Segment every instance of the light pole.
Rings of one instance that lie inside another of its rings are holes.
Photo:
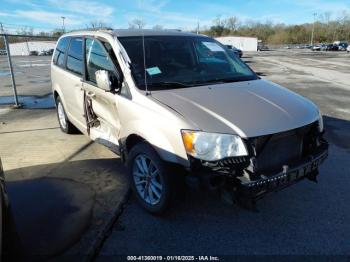
[[[62,16],[61,19],[62,17],[62,25],[63,33],[65,33],[65,22],[64,22],[66,17]]]
[[[314,19],[312,31],[311,40],[311,46],[313,46],[314,38],[315,25],[317,13],[312,14],[314,15]]]

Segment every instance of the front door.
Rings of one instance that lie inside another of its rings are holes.
[[[87,129],[91,139],[108,147],[113,151],[118,153],[118,136],[120,128],[120,123],[118,115],[118,100],[119,96],[117,94],[103,90],[97,87],[95,73],[99,70],[106,70],[115,75],[117,69],[115,63],[118,61],[113,61],[106,48],[107,43],[91,38],[85,38],[86,76],[86,80],[83,84],[84,96],[84,106]]]

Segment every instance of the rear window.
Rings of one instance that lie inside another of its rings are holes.
[[[83,43],[82,38],[78,37],[80,38],[72,38],[67,56],[67,69],[73,72],[74,73],[81,75],[83,74]]]
[[[59,66],[63,68],[64,66],[64,60],[65,54],[67,47],[67,46],[69,42],[69,38],[67,37],[65,37],[60,39],[56,47],[56,48],[53,60],[54,64]]]

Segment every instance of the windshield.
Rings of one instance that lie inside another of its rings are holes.
[[[255,73],[243,62],[239,59],[233,51],[228,49],[211,38],[199,36],[145,36],[145,49],[146,71],[148,90],[171,88],[185,87],[230,82],[245,81],[258,79]],[[142,36],[136,37],[122,37],[118,38],[126,51],[131,61],[132,74],[139,89],[145,89],[144,61],[143,54],[143,45]]]

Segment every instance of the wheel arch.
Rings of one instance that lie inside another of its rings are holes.
[[[64,97],[59,89],[60,88],[54,88],[53,91],[53,97],[56,105],[57,99],[59,97],[61,101],[62,102],[64,107],[67,108],[66,105],[65,97]]]
[[[132,148],[137,144],[141,142],[146,142],[155,150],[162,160],[172,163],[181,165],[182,166],[189,166],[188,158],[187,160],[177,155],[173,147],[170,142],[166,140],[165,136],[158,134],[158,138],[157,141],[153,138],[141,134],[136,132],[129,134],[122,144],[123,149],[125,153],[126,158]],[[154,137],[154,134],[151,136]],[[163,145],[161,144],[163,141]]]
[[[57,91],[55,90],[54,89],[53,96],[56,103],[57,97],[59,97],[59,95]]]

